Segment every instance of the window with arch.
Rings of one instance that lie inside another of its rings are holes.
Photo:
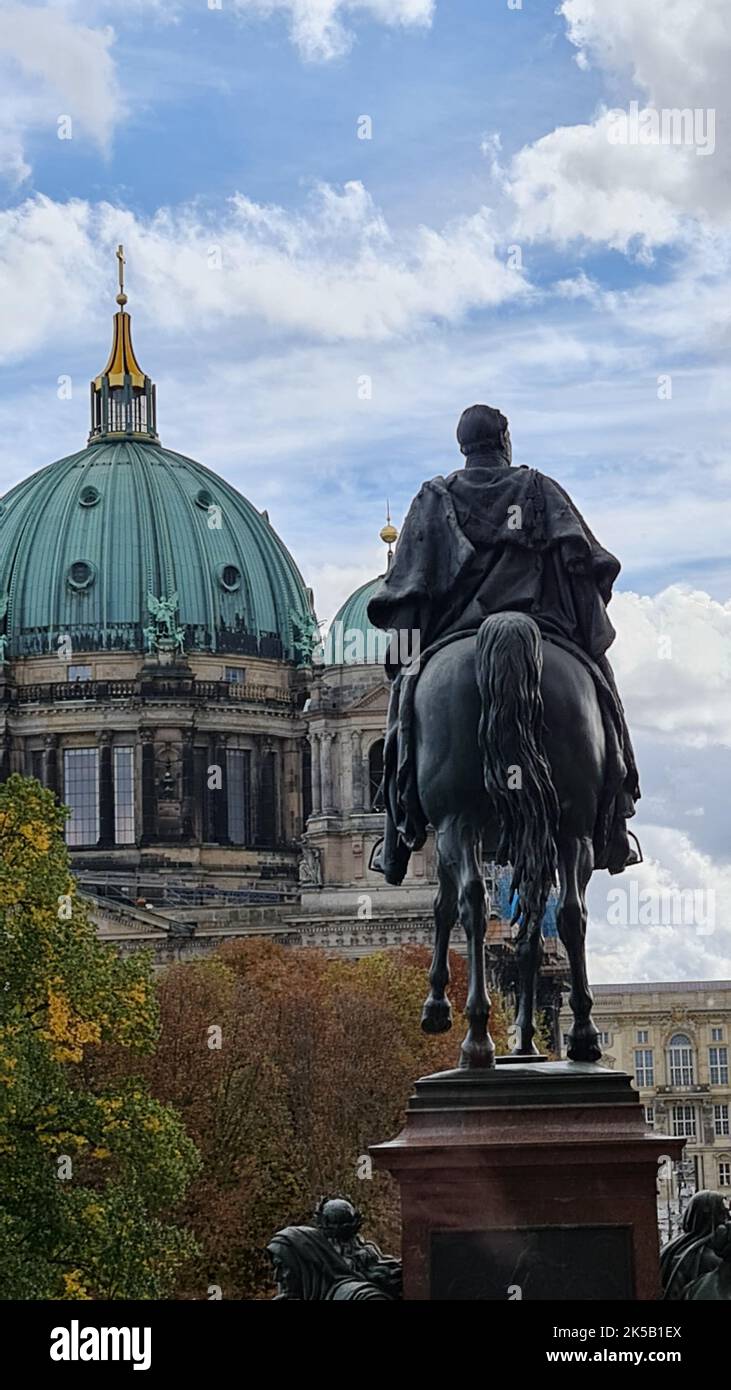
[[[380,739],[371,746],[368,754],[369,774],[369,799],[368,803],[371,810],[377,810],[376,799],[383,778],[384,762],[384,740]]]
[[[718,1168],[719,1179],[718,1179],[719,1187],[731,1187],[731,1159],[727,1158],[719,1159]]]
[[[670,1085],[694,1085],[694,1063],[692,1042],[687,1035],[679,1033],[672,1036],[668,1045],[668,1077]]]

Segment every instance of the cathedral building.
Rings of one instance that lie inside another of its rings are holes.
[[[303,814],[303,777],[310,774],[305,715],[314,614],[312,595],[267,516],[204,465],[166,448],[158,436],[156,391],[133,349],[120,247],[120,287],[110,358],[90,389],[91,427],[86,446],[18,483],[0,503],[1,776],[15,771],[36,777],[70,808],[66,834],[74,870],[103,930],[119,936],[191,935],[210,908],[269,908],[276,913],[296,901]]]
[[[368,623],[367,605],[382,575],[349,596],[320,643],[312,593],[266,515],[202,463],[166,448],[158,435],[156,390],[134,353],[120,246],[119,287],[109,360],[90,386],[90,432],[86,446],[18,483],[0,502],[0,780],[14,771],[37,778],[69,808],[66,834],[72,867],[99,932],[124,950],[151,947],[158,963],[205,953],[229,935],[267,934],[279,941],[356,954],[400,943],[432,944],[435,877],[433,837],[412,857],[404,885],[393,889],[369,866],[384,825],[375,801],[382,775],[388,687],[383,664],[388,637]],[[512,954],[506,881],[485,865],[491,908],[489,931],[494,984],[509,988]],[[564,970],[551,913],[546,922],[550,960],[545,1010],[555,1015],[557,980]],[[397,534],[389,519],[381,532],[389,563]],[[462,932],[455,927],[453,945],[465,949]]]

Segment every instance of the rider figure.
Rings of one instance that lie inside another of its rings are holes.
[[[488,615],[509,610],[529,613],[545,638],[573,653],[592,673],[603,719],[607,749],[605,789],[594,840],[595,866],[616,873],[639,859],[630,845],[626,825],[640,795],[636,765],[623,710],[606,653],[616,634],[606,611],[621,564],[600,545],[566,492],[551,478],[528,467],[513,467],[508,421],[498,409],[478,404],[464,411],[456,433],[466,465],[446,478],[439,476],[424,484],[410,506],[390,568],[367,610],[374,626],[394,633],[418,633],[421,661],[435,642],[477,630]],[[413,785],[408,794],[407,750],[399,747],[399,688],[403,642],[392,641],[385,667],[393,685],[387,732],[383,800],[386,813],[386,837],[373,865],[394,885],[403,882],[411,851],[424,843],[426,828]]]

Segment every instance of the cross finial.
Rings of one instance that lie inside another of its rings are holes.
[[[116,301],[122,308],[127,302],[127,298],[124,287],[124,275],[126,260],[124,253],[124,246],[120,244],[115,254],[118,261],[119,291]]]

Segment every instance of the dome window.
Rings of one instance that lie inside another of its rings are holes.
[[[228,592],[234,592],[240,589],[241,585],[241,572],[237,567],[231,564],[227,564],[222,566],[219,572],[219,581],[223,589]]]
[[[82,560],[76,560],[69,568],[67,572],[67,581],[70,587],[77,591],[82,591],[86,589],[93,583],[95,576],[93,567],[89,562]]]
[[[195,502],[197,506],[206,511],[215,503],[212,494],[206,489],[200,489],[195,496]]]
[[[79,502],[82,507],[89,508],[93,507],[98,504],[101,499],[101,494],[94,486],[85,486],[82,491],[79,498]]]

